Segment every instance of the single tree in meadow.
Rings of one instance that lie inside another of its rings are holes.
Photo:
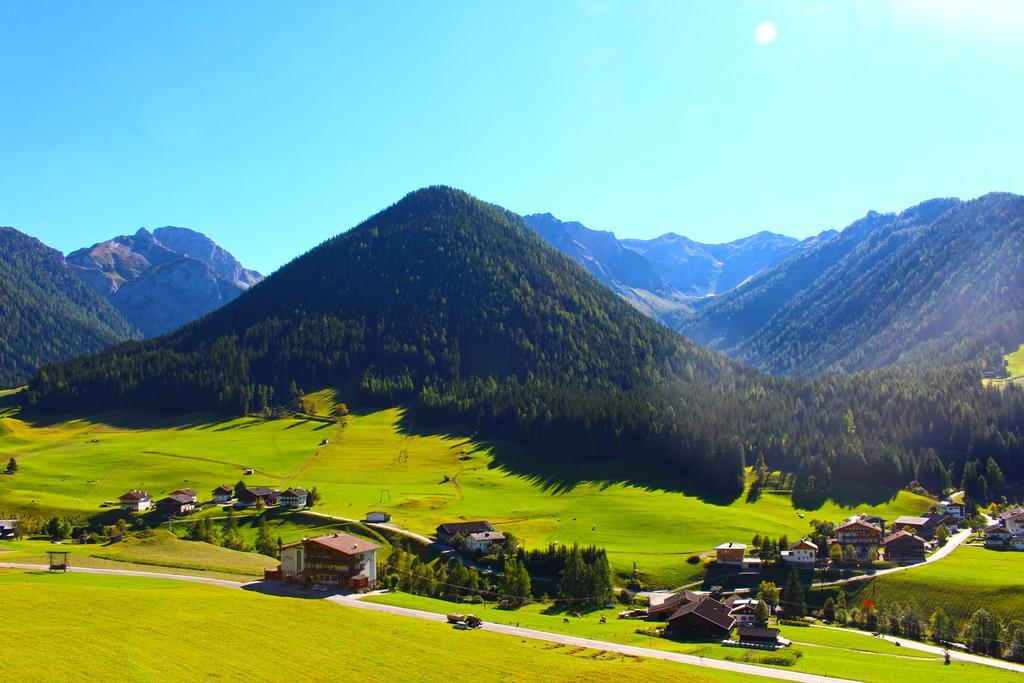
[[[828,597],[825,602],[822,609],[822,616],[825,621],[834,621],[836,616],[836,611],[835,602],[832,597]]]
[[[947,614],[940,608],[935,611],[931,616],[930,620],[930,636],[932,640],[941,643],[948,643],[954,641],[956,634],[956,630]]]
[[[780,597],[780,590],[773,582],[767,581],[762,581],[759,587],[758,600],[765,602],[772,607],[778,606]]]
[[[314,486],[308,491],[307,496],[307,507],[312,507],[318,504],[321,500],[321,495],[318,490],[316,486]]]
[[[273,538],[265,519],[260,522],[258,534],[255,548],[258,553],[271,557],[277,557],[278,547],[277,543]]]
[[[7,473],[13,474],[17,472],[18,467],[16,459],[12,456],[9,460],[7,467]]]
[[[829,548],[829,559],[833,562],[837,563],[843,561],[843,548],[838,544],[832,544]]]
[[[767,625],[770,615],[770,609],[767,603],[763,600],[759,600],[756,605],[754,611],[754,621],[756,626],[763,627]]]

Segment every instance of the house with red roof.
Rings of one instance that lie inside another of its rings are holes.
[[[343,587],[355,590],[373,589],[377,576],[377,555],[378,545],[361,538],[341,533],[333,533],[283,545],[280,550],[280,577],[289,580],[294,580],[304,585],[315,583]]]

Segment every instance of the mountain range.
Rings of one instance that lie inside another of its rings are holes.
[[[733,289],[765,269],[814,247],[838,233],[831,230],[801,241],[784,235],[765,231],[725,244],[703,244],[677,234],[669,233],[650,240],[618,239],[613,232],[591,229],[578,222],[560,220],[549,213],[526,215],[525,220],[551,244],[578,262],[592,274],[640,310],[673,327],[679,319],[685,319],[711,297]]]
[[[871,212],[831,239],[758,274],[742,286],[713,299],[691,319],[683,321],[677,329],[697,341],[769,372],[807,375],[864,370],[899,363],[959,363],[983,357],[992,365],[1001,363],[1000,355],[1024,341],[1024,197],[994,192],[974,200],[933,199],[899,213],[885,214]]]
[[[261,280],[261,275],[245,268],[230,254],[201,233],[184,228],[166,227],[150,232],[144,229],[131,236],[122,236],[73,252],[67,256],[12,228],[0,228],[3,259],[0,264],[0,387],[17,386],[29,380],[44,364],[104,349],[122,341],[165,334],[218,308]]]
[[[404,405],[419,424],[463,424],[480,436],[505,438],[581,465],[603,460],[627,460],[663,485],[681,476],[710,496],[735,496],[744,489],[744,464],[763,460],[768,467],[797,474],[794,490],[806,495],[829,490],[835,480],[899,487],[914,481],[936,492],[948,485],[952,469],[977,460],[979,443],[1009,477],[1022,477],[1024,391],[980,392],[981,365],[892,367],[867,373],[806,379],[770,376],[698,345],[644,315],[547,242],[519,216],[452,188],[434,187],[413,192],[394,205],[297,258],[222,308],[160,338],[125,343],[107,351],[49,366],[34,378],[23,398],[29,406],[56,411],[92,411],[119,407],[175,412],[215,409],[228,414],[273,413],[274,407],[292,405],[304,389],[337,387],[368,405]],[[987,227],[1000,216],[1011,217],[1020,198],[998,197],[951,207],[945,236]],[[898,242],[888,251],[879,244],[864,267],[902,249]],[[916,226],[943,209],[938,204],[909,219]],[[938,277],[957,270],[948,260],[933,264]],[[800,260],[840,238],[835,237],[794,260]],[[731,291],[738,292],[767,276],[770,271]],[[864,230],[886,222],[872,215]]]
[[[259,273],[245,268],[229,253],[203,234],[186,228],[162,226],[151,233],[144,228],[129,236],[119,236],[70,253],[66,260],[77,275],[110,302],[147,337],[165,334],[222,306],[262,279]]]
[[[68,269],[60,252],[10,227],[1,227],[0,232],[0,312],[0,387],[13,387],[25,383],[44,363],[64,360],[85,353],[92,353],[138,335],[137,331],[115,308],[78,278]]]

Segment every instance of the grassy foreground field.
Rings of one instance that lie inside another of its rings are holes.
[[[820,500],[798,510],[789,495],[765,491],[753,501],[744,496],[730,502],[704,500],[657,463],[593,463],[585,465],[533,456],[505,443],[477,442],[460,432],[423,432],[405,421],[402,409],[348,415],[345,427],[317,420],[244,418],[216,421],[204,415],[170,421],[119,412],[86,419],[24,419],[16,407],[8,407],[0,421],[0,458],[17,457],[20,471],[14,476],[0,475],[0,510],[43,515],[57,513],[86,517],[104,513],[100,505],[131,488],[144,488],[156,498],[185,485],[205,495],[218,484],[245,480],[254,485],[318,487],[324,499],[317,511],[358,519],[371,509],[391,511],[396,525],[429,534],[439,522],[483,518],[523,539],[527,547],[542,547],[550,542],[592,544],[607,547],[614,571],[628,573],[636,560],[642,575],[657,586],[678,586],[702,572],[702,567],[684,562],[689,555],[706,552],[725,540],[748,542],[755,533],[787,534],[792,540],[807,532],[811,518],[841,520],[856,510],[870,511],[888,518],[925,511],[930,501],[902,491],[875,496],[871,506]],[[331,413],[333,396],[324,393],[313,402],[318,413]],[[243,478],[245,467],[255,468],[255,474]]]
[[[949,666],[944,665],[941,657],[901,647],[869,636],[813,627],[780,626],[782,636],[795,642],[792,648],[803,655],[791,667],[774,667],[814,674],[833,676],[880,683],[905,683],[947,680],[999,681],[1013,675],[984,666],[955,662]],[[600,610],[588,613],[581,618],[570,617],[566,624],[564,611],[551,612],[547,606],[535,604],[511,611],[476,605],[460,605],[436,599],[399,593],[391,593],[363,599],[381,603],[439,613],[471,611],[489,622],[513,624],[528,628],[643,647],[650,647],[715,659],[738,658],[748,651],[755,658],[758,653],[707,642],[681,642],[639,634],[636,629],[651,626],[642,621],[616,619],[617,610]],[[608,623],[600,624],[600,616],[605,616]]]
[[[940,606],[950,617],[965,623],[977,609],[983,608],[1004,618],[1021,618],[1024,614],[1024,553],[992,550],[971,546],[962,546],[942,561],[850,585],[851,602],[859,603],[869,597],[882,609],[896,601],[905,609],[912,609],[922,616],[928,616]]]
[[[2,680],[35,681],[117,680],[122,681],[298,681],[456,679],[469,676],[474,680],[648,680],[731,681],[741,677],[669,663],[555,645],[482,632],[462,633],[443,625],[342,607],[322,601],[270,597],[246,591],[154,579],[67,574],[54,575],[0,570],[5,620],[16,615],[17,627],[5,629]]]

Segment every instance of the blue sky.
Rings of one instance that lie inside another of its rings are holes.
[[[870,209],[895,211],[932,196],[973,197],[991,190],[1024,191],[1024,2],[893,1],[663,2],[636,0],[236,3],[222,1],[170,3],[0,2],[0,224],[16,227],[66,251],[144,226],[183,225],[204,231],[251,266],[266,272],[425,184],[449,184],[522,213],[545,211],[634,238],[675,231],[702,241],[727,241],[765,228],[800,236],[847,224]],[[765,21],[778,28],[774,42],[758,42],[754,34]]]

